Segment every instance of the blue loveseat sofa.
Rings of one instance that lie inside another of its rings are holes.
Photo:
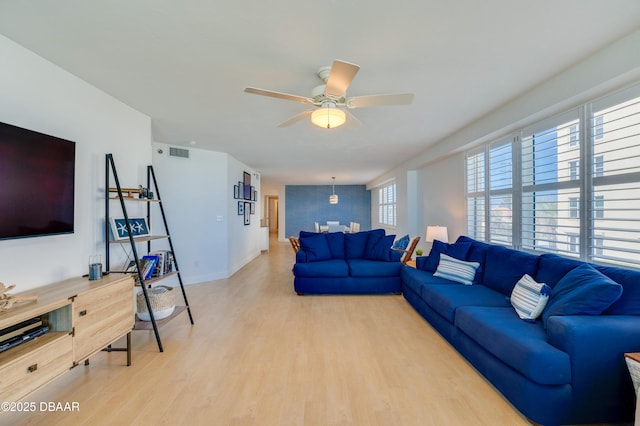
[[[598,266],[551,254],[535,255],[495,245],[486,244],[463,236],[453,244],[435,243],[429,256],[417,257],[416,268],[404,266],[401,273],[403,295],[410,304],[519,410],[532,421],[544,425],[612,422],[632,421],[635,402],[634,390],[623,357],[624,352],[640,352],[640,272],[622,268]],[[522,320],[512,305],[510,296],[514,287],[524,274],[552,288],[540,320]],[[443,254],[478,266],[470,286],[441,277],[438,271]]]
[[[403,265],[400,261],[401,253],[390,250],[396,235],[385,235],[383,228],[374,230],[354,233],[313,233],[301,231],[299,236],[300,248],[296,254],[296,262],[293,267],[294,281],[294,289],[299,295],[308,294],[366,294],[401,293],[400,273]]]

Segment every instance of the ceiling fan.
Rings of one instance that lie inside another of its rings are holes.
[[[317,72],[318,77],[323,80],[325,84],[315,87],[312,91],[311,97],[300,96],[252,87],[247,87],[244,91],[248,93],[271,97],[298,102],[315,106],[317,108],[304,111],[282,123],[277,127],[286,127],[311,115],[311,121],[317,126],[327,128],[335,128],[345,123],[347,114],[355,121],[359,121],[345,109],[360,108],[378,106],[404,105],[411,104],[414,97],[413,93],[372,95],[366,96],[347,97],[346,90],[361,67],[357,65],[339,60],[334,60],[333,65],[322,67]]]

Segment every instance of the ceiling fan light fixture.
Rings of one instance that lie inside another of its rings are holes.
[[[345,112],[335,107],[335,103],[329,102],[323,104],[321,107],[313,111],[311,115],[311,119],[312,123],[319,127],[326,128],[335,128],[344,124],[346,120],[346,116]]]

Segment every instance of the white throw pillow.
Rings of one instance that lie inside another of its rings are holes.
[[[468,262],[457,259],[442,253],[440,253],[440,260],[436,271],[434,275],[467,285],[471,285],[475,276],[476,270],[480,264],[477,262]]]
[[[538,283],[526,273],[516,284],[511,294],[510,300],[512,305],[520,318],[529,321],[533,321],[540,316],[546,305],[551,294],[551,288],[547,285],[543,283]]]

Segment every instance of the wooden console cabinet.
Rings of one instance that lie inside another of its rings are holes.
[[[50,329],[45,335],[0,353],[0,401],[17,401],[80,363],[121,337],[127,335],[127,362],[130,362],[130,333],[134,324],[134,302],[133,291],[134,283],[131,276],[119,274],[111,274],[99,280],[90,281],[86,278],[75,278],[34,289],[24,293],[38,295],[37,301],[20,304],[5,312],[0,312],[0,330],[38,316]]]

